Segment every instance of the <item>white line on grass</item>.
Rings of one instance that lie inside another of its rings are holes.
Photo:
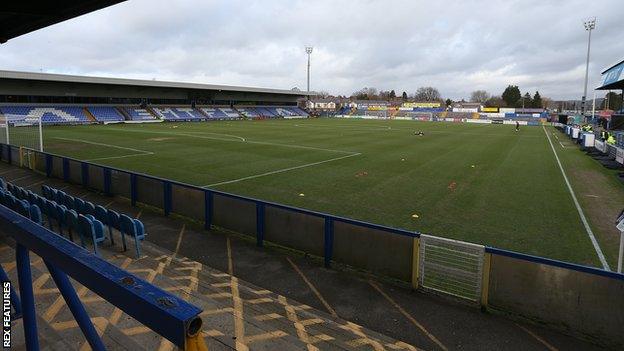
[[[590,227],[582,209],[573,190],[560,161],[553,144],[544,126],[542,126],[550,145],[553,152],[568,189],[571,195],[580,217],[583,224],[589,237],[600,260],[605,270],[611,270],[600,247]]]
[[[197,134],[205,134],[218,135],[227,136],[238,139],[242,141],[246,141],[247,140],[243,137],[235,135],[222,133],[204,132],[198,132],[188,131],[184,133]]]
[[[316,162],[306,164],[287,168],[272,171],[250,176],[245,177],[232,180],[215,183],[203,186],[204,187],[211,187],[228,184],[234,183],[251,179],[262,177],[279,173],[287,172],[293,170],[304,168],[321,164],[340,160],[356,156],[361,155],[361,153],[355,153],[348,155],[334,158]]]
[[[123,132],[147,133],[156,134],[160,134],[184,136],[192,137],[202,139],[216,140],[229,142],[244,143],[254,144],[261,145],[266,145],[290,148],[313,150],[347,154],[355,154],[355,152],[342,150],[328,149],[309,146],[298,145],[294,144],[285,144],[268,142],[244,140],[236,139],[229,139],[213,137],[202,135],[198,135],[183,133],[177,133],[156,131],[138,130],[112,129],[113,130]],[[217,134],[215,133],[209,133],[212,134]]]
[[[131,157],[139,156],[152,155],[154,154],[154,152],[137,149],[108,144],[89,141],[84,140],[80,139],[73,139],[69,138],[55,137],[55,139],[70,141],[83,143],[114,148],[131,151],[138,152],[138,154],[104,157],[87,159],[83,161],[91,161],[113,159]]]

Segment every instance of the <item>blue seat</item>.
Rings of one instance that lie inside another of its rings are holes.
[[[29,216],[32,221],[40,225],[42,224],[42,215],[40,210],[38,206],[34,204],[30,206],[29,211]]]
[[[86,214],[94,215],[95,213],[95,205],[89,201],[84,201],[84,205],[82,209],[81,213]]]
[[[6,187],[6,183],[3,178],[0,177],[0,190],[4,190]]]
[[[76,210],[77,213],[82,213],[83,211],[84,204],[85,202],[81,199],[76,197],[75,199],[74,197],[74,205],[73,209]]]
[[[78,215],[76,211],[72,209],[70,209],[65,212],[65,217],[64,221],[66,226],[68,230],[68,234],[70,241],[73,241],[73,234],[74,232],[78,232],[79,224],[78,219]]]
[[[53,225],[53,220],[55,220],[56,214],[56,203],[52,201],[48,200],[45,200],[44,211],[45,215],[46,213],[48,223],[50,230],[54,230]]]
[[[49,200],[54,201],[56,202],[57,196],[58,191],[56,189],[52,188],[50,188],[50,192],[48,198]]]
[[[56,197],[54,200],[59,204],[63,204],[65,199],[66,194],[67,195],[64,191],[59,190],[58,189],[56,193]]]
[[[65,198],[64,203],[68,208],[69,209],[74,209],[75,205],[75,200],[73,196],[66,194]]]
[[[27,200],[16,200],[16,206],[12,209],[14,210],[23,216],[28,217],[29,217],[29,210],[30,206]]]
[[[97,244],[104,241],[104,227],[102,223],[91,215],[79,215],[79,222],[81,241],[82,246],[86,248],[86,243],[85,239],[89,241],[93,244],[95,254],[99,256]]]
[[[120,221],[123,250],[126,251],[125,235],[130,235],[128,236],[134,237],[135,243],[136,254],[137,258],[140,258],[140,240],[144,240],[146,233],[145,235],[144,227],[140,221],[133,219],[126,215],[122,214],[120,217]]]
[[[42,185],[41,187],[41,191],[42,195],[44,198],[48,198],[50,193],[50,188],[46,185]]]
[[[59,229],[59,234],[63,235],[63,229],[66,225],[65,218],[65,214],[68,210],[66,206],[64,205],[57,205],[55,209],[56,209],[56,218],[58,223]]]
[[[109,238],[111,245],[114,245],[114,241],[113,237],[112,232],[110,229],[108,215],[108,210],[102,206],[100,205],[96,205],[94,213],[94,217],[104,224],[104,225],[109,227]]]

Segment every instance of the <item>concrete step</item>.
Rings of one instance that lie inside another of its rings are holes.
[[[245,341],[252,340],[249,346],[272,345],[279,339],[303,348],[335,349],[346,350],[366,345],[375,349],[415,349],[414,347],[381,334],[366,329],[356,324],[314,309],[306,305],[241,280],[228,274],[183,257],[177,257],[171,252],[146,242],[142,245],[145,255],[139,259],[146,266],[151,266],[178,284],[172,292],[177,293],[182,297],[191,301],[204,309],[203,317],[205,324],[204,332],[213,335],[222,333],[225,339],[218,337],[225,343],[236,335],[235,317],[242,315],[245,322]],[[261,336],[267,338],[265,343],[257,343],[258,335],[249,336],[247,326],[264,331]],[[216,325],[226,327],[225,331],[211,328]]]

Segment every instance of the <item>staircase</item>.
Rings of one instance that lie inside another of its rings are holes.
[[[82,109],[84,114],[90,122],[95,123],[97,123],[98,122],[94,115],[89,111],[87,107],[83,107]]]
[[[125,110],[125,109],[119,107],[115,107],[116,110],[123,116],[126,121],[132,120],[131,116]]]

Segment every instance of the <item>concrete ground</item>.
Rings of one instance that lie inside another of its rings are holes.
[[[39,192],[41,184],[47,184],[63,190],[71,195],[85,197],[90,201],[139,217],[144,222],[149,243],[175,253],[176,257],[184,257],[220,271],[228,273],[252,284],[316,309],[330,318],[337,318],[351,322],[387,336],[425,350],[599,350],[599,346],[538,325],[513,320],[503,316],[489,313],[483,313],[477,308],[450,299],[412,290],[398,283],[386,281],[365,274],[344,269],[326,269],[318,259],[271,247],[259,248],[255,246],[255,239],[215,229],[204,231],[201,224],[174,217],[164,217],[161,211],[141,206],[133,208],[127,199],[106,196],[23,169],[0,163],[0,176],[13,183]],[[373,345],[373,349],[394,349],[387,345]]]

